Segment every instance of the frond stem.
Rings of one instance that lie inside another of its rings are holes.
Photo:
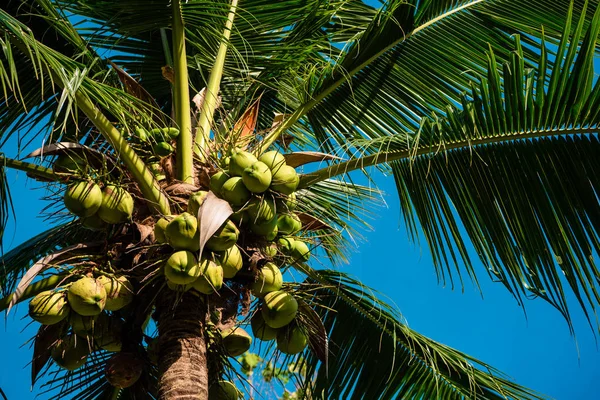
[[[505,142],[524,139],[530,139],[549,136],[563,135],[586,134],[598,132],[600,128],[573,128],[558,130],[546,130],[526,132],[521,132],[511,135],[507,135],[471,140],[465,140],[447,144],[442,142],[426,147],[401,151],[385,152],[379,152],[369,156],[353,159],[337,164],[331,165],[311,173],[301,176],[298,189],[303,188],[338,175],[388,162],[411,158],[424,155],[432,155],[441,152],[445,152],[458,149]]]
[[[55,174],[53,170],[36,164],[30,163],[25,162],[5,157],[0,154],[0,165],[6,167],[14,169],[23,171],[30,175],[41,178],[45,180],[54,181],[59,181],[60,179],[59,175]]]

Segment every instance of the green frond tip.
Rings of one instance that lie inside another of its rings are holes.
[[[330,270],[310,271],[308,282],[323,285],[314,295],[313,301],[329,335],[331,354],[327,365],[321,364],[311,352],[304,359],[309,379],[305,383],[305,390],[317,398],[336,399],[442,399],[446,400],[495,399],[545,399],[542,395],[514,383],[499,371],[483,362],[419,334],[404,324],[397,310],[380,300],[378,293],[345,274]]]

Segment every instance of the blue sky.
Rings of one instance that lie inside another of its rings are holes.
[[[528,301],[527,316],[501,284],[490,282],[481,266],[481,283],[483,298],[473,284],[466,283],[464,293],[458,288],[452,289],[438,284],[427,247],[409,243],[399,216],[392,178],[377,175],[376,180],[382,190],[388,193],[385,198],[388,206],[377,209],[377,218],[371,221],[374,230],[366,233],[367,241],[361,242],[351,257],[351,264],[341,268],[389,297],[399,308],[412,328],[434,339],[467,353],[500,369],[520,383],[560,400],[572,400],[600,398],[600,356],[594,337],[581,312],[574,307],[574,321],[577,337],[571,337],[567,325],[558,312],[542,301]],[[32,399],[41,392],[39,383],[30,392],[29,363],[32,351],[26,342],[35,334],[36,326],[22,319],[26,311],[25,304],[0,323],[0,338],[2,342],[2,362],[0,366],[0,385],[10,400]],[[48,227],[40,213],[45,204],[40,198],[45,193],[36,183],[26,178],[25,174],[9,172],[9,177],[19,230],[12,223],[5,235],[5,249],[9,249]],[[14,154],[15,148],[8,147],[3,150],[8,155]]]

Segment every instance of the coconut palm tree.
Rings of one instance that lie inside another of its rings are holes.
[[[570,324],[567,296],[574,295],[587,316],[593,316],[598,305],[599,193],[600,148],[596,127],[599,121],[600,86],[594,78],[593,64],[600,22],[595,1],[438,0],[369,2],[354,0],[219,1],[9,0],[0,7],[0,79],[3,91],[0,121],[1,143],[16,134],[22,142],[44,144],[32,154],[0,155],[0,219],[3,227],[12,210],[4,169],[18,169],[47,185],[51,228],[3,255],[0,310],[30,298],[30,316],[42,324],[34,340],[33,380],[44,378],[53,397],[102,398],[229,399],[251,390],[232,357],[248,349],[250,336],[242,330],[251,320],[254,338],[263,337],[261,353],[281,366],[293,364],[302,371],[295,382],[307,398],[539,399],[543,396],[514,383],[491,366],[414,332],[379,294],[337,269],[315,269],[317,259],[338,266],[365,224],[363,216],[379,198],[377,190],[355,183],[357,174],[377,167],[395,178],[403,216],[411,236],[425,235],[439,280],[462,284],[465,274],[476,283],[483,272],[504,284],[517,300],[538,297],[555,306]],[[474,269],[469,242],[486,269]]]

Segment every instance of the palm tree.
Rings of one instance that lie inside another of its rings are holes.
[[[12,208],[4,170],[13,167],[47,184],[53,227],[3,255],[1,310],[33,297],[29,314],[43,322],[34,342],[33,380],[55,370],[48,384],[57,398],[225,398],[226,380],[236,380],[239,392],[249,391],[230,356],[247,349],[248,337],[238,328],[251,320],[274,331],[278,342],[266,341],[261,350],[280,364],[301,367],[297,385],[308,398],[539,399],[543,396],[514,383],[489,365],[416,333],[377,293],[337,269],[312,269],[309,257],[342,264],[352,239],[366,224],[361,217],[378,198],[377,190],[354,183],[355,171],[377,167],[395,178],[403,216],[412,235],[425,234],[440,281],[462,282],[465,274],[476,283],[482,271],[503,284],[519,300],[537,296],[557,308],[570,324],[567,296],[574,294],[591,322],[598,303],[598,279],[600,159],[597,131],[600,88],[594,78],[593,64],[600,22],[595,1],[438,0],[370,2],[352,0],[218,1],[10,0],[0,8],[0,79],[4,95],[0,117],[0,138],[43,142],[45,146],[27,157],[2,157],[0,221],[5,224]],[[223,278],[231,248],[239,249],[243,266]],[[471,243],[487,271],[475,270],[467,242]],[[279,268],[303,279],[278,283]],[[266,155],[272,156],[267,172],[252,158]],[[283,176],[275,150],[284,154],[288,172]],[[106,296],[127,300],[107,308]],[[262,224],[257,219],[270,211],[278,214]],[[234,237],[235,247],[216,246]],[[52,298],[51,308],[41,300]]]

